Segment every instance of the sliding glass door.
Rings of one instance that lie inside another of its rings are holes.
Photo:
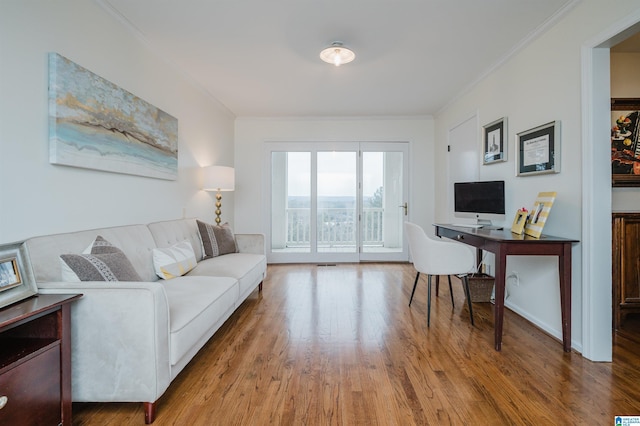
[[[317,253],[348,253],[355,254],[358,250],[357,236],[358,224],[357,173],[357,151],[351,151],[339,152],[335,151],[317,151],[317,193],[316,197],[317,243]],[[353,256],[347,256],[353,260],[358,260]]]
[[[407,143],[348,143],[332,144],[274,143],[268,145],[268,165],[270,177],[270,210],[269,261],[274,262],[357,262],[363,260],[408,260],[408,255],[402,232],[402,223],[407,213],[407,174],[406,170]]]
[[[362,143],[361,148],[361,180],[362,184],[361,199],[361,251],[360,260],[401,261],[409,260],[403,232],[403,223],[406,219],[408,214],[408,179],[407,166],[408,148],[406,143]]]

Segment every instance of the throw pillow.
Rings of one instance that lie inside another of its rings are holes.
[[[62,264],[62,281],[141,281],[140,277],[127,257],[120,249],[114,246],[102,237],[98,236],[92,245],[90,254],[64,254],[60,256]]]
[[[167,248],[159,248],[153,249],[153,261],[156,274],[161,278],[166,280],[184,275],[196,266],[196,259],[194,250],[190,243],[186,240]]]
[[[237,252],[237,248],[234,234],[228,223],[221,225],[211,225],[197,220],[197,224],[200,236],[203,244],[204,252],[203,260],[204,259],[210,258],[226,254]]]

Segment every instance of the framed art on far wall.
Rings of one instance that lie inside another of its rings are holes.
[[[640,99],[634,98],[611,98],[611,163],[612,187],[636,187],[640,186]]]
[[[498,162],[503,162],[507,160],[506,156],[507,154],[507,118],[503,117],[495,121],[483,126],[483,165],[492,164]]]
[[[523,132],[516,134],[516,176],[532,175],[550,173],[559,173],[560,169],[560,121],[553,121]]]

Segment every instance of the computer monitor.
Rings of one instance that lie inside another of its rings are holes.
[[[505,218],[505,181],[476,181],[474,182],[458,182],[454,183],[454,216],[461,218],[470,218],[475,219],[477,224],[490,226],[493,221],[503,222]]]

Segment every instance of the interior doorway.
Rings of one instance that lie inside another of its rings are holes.
[[[582,50],[582,114],[584,149],[582,151],[582,171],[589,171],[582,174],[583,214],[582,247],[582,323],[583,336],[582,355],[593,361],[612,361],[612,275],[611,260],[612,256],[611,203],[612,202],[610,148],[601,140],[609,140],[611,133],[610,112],[610,48],[640,30],[640,10],[632,16],[628,16],[584,44]],[[606,263],[603,259],[610,259]]]
[[[638,252],[638,222],[640,207],[637,187],[623,186],[626,177],[633,178],[632,171],[638,164],[628,159],[640,154],[638,108],[636,99],[640,98],[640,77],[637,72],[637,67],[640,63],[640,33],[634,33],[610,48],[610,66],[611,72],[610,85],[612,98],[628,100],[627,106],[612,106],[611,118],[612,132],[612,148],[620,159],[613,163],[612,172],[621,173],[624,179],[617,179],[617,184],[612,189],[613,232],[612,259],[613,278],[612,282],[614,331],[618,335],[640,342],[640,300],[639,285],[640,263]],[[634,99],[633,105],[629,100]]]

